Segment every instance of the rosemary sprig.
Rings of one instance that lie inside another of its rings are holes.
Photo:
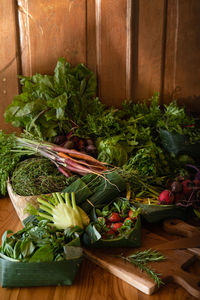
[[[119,255],[119,257],[123,258],[124,260],[129,262],[133,264],[137,267],[142,271],[146,272],[156,283],[158,287],[162,284],[164,284],[160,277],[161,274],[156,273],[151,267],[147,266],[147,263],[150,262],[157,262],[166,259],[161,253],[155,250],[149,249],[148,250],[140,251],[134,253],[128,256]]]

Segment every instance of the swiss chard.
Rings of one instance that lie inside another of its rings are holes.
[[[74,124],[81,126],[86,116],[96,105],[96,100],[93,99],[96,92],[96,79],[93,72],[92,72],[82,64],[80,64],[73,68],[66,62],[64,58],[60,58],[58,61],[54,71],[54,76],[46,75],[36,74],[31,77],[20,76],[20,80],[22,87],[22,93],[14,98],[13,102],[8,106],[4,115],[7,122],[11,122],[13,126],[25,128],[29,132],[44,139],[49,140],[58,135],[66,134],[70,131]]]

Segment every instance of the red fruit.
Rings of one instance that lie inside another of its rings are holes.
[[[131,210],[130,209],[128,214],[129,218],[133,219],[137,219],[137,217],[136,217],[134,212]]]
[[[110,216],[108,218],[109,221],[113,223],[118,222],[121,220],[121,219],[118,213],[114,212],[112,212]]]
[[[124,224],[126,221],[130,221],[131,219],[131,224],[134,220],[134,219],[130,217],[127,217],[126,219],[125,217]]]
[[[174,196],[172,192],[169,190],[165,190],[160,193],[158,201],[159,201],[159,204],[164,204],[168,205],[172,204],[174,200]]]
[[[124,224],[120,222],[117,223],[113,223],[111,226],[111,229],[112,227],[113,231],[118,232],[118,229],[122,227],[121,226]]]
[[[183,191],[185,195],[187,195],[191,193],[193,189],[193,182],[191,180],[187,179],[188,180],[184,180],[182,183],[183,187]]]

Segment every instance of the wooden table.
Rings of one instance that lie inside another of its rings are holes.
[[[163,287],[156,293],[153,295],[149,296],[139,291],[133,287],[104,270],[87,260],[84,260],[74,283],[72,286],[58,287],[16,288],[12,289],[0,288],[0,300],[62,300],[66,299],[73,300],[88,300],[92,299],[99,300],[130,300],[155,300],[159,299],[166,300],[172,299],[181,300],[192,300],[196,299],[189,294],[182,288],[175,284],[170,283]],[[9,198],[5,197],[5,198],[0,199],[0,236],[5,230],[10,229],[14,231],[19,230],[22,226]],[[199,272],[199,265],[195,265],[192,270],[197,274]]]

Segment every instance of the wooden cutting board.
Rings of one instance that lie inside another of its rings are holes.
[[[132,253],[142,249],[148,249],[162,243],[166,243],[167,240],[160,236],[144,229],[143,231],[142,248],[120,249],[84,249],[85,254],[87,258],[98,265],[146,294],[150,295],[154,293],[158,288],[153,280],[146,273],[142,272],[136,267],[120,258],[115,256],[119,254],[128,255],[132,254]],[[161,274],[161,277],[164,282],[175,282],[179,284],[184,288],[192,295],[200,300],[200,278],[185,271],[182,269],[192,264],[196,260],[196,256],[188,251],[182,250],[163,250],[162,252],[167,258],[165,261],[149,264],[157,273]]]
[[[184,237],[193,237],[198,234],[199,235],[200,235],[200,231],[198,228],[191,225],[179,219],[168,219],[163,222],[163,228],[166,232]],[[191,251],[197,255],[200,256],[200,248],[192,248],[188,247],[187,249]]]

